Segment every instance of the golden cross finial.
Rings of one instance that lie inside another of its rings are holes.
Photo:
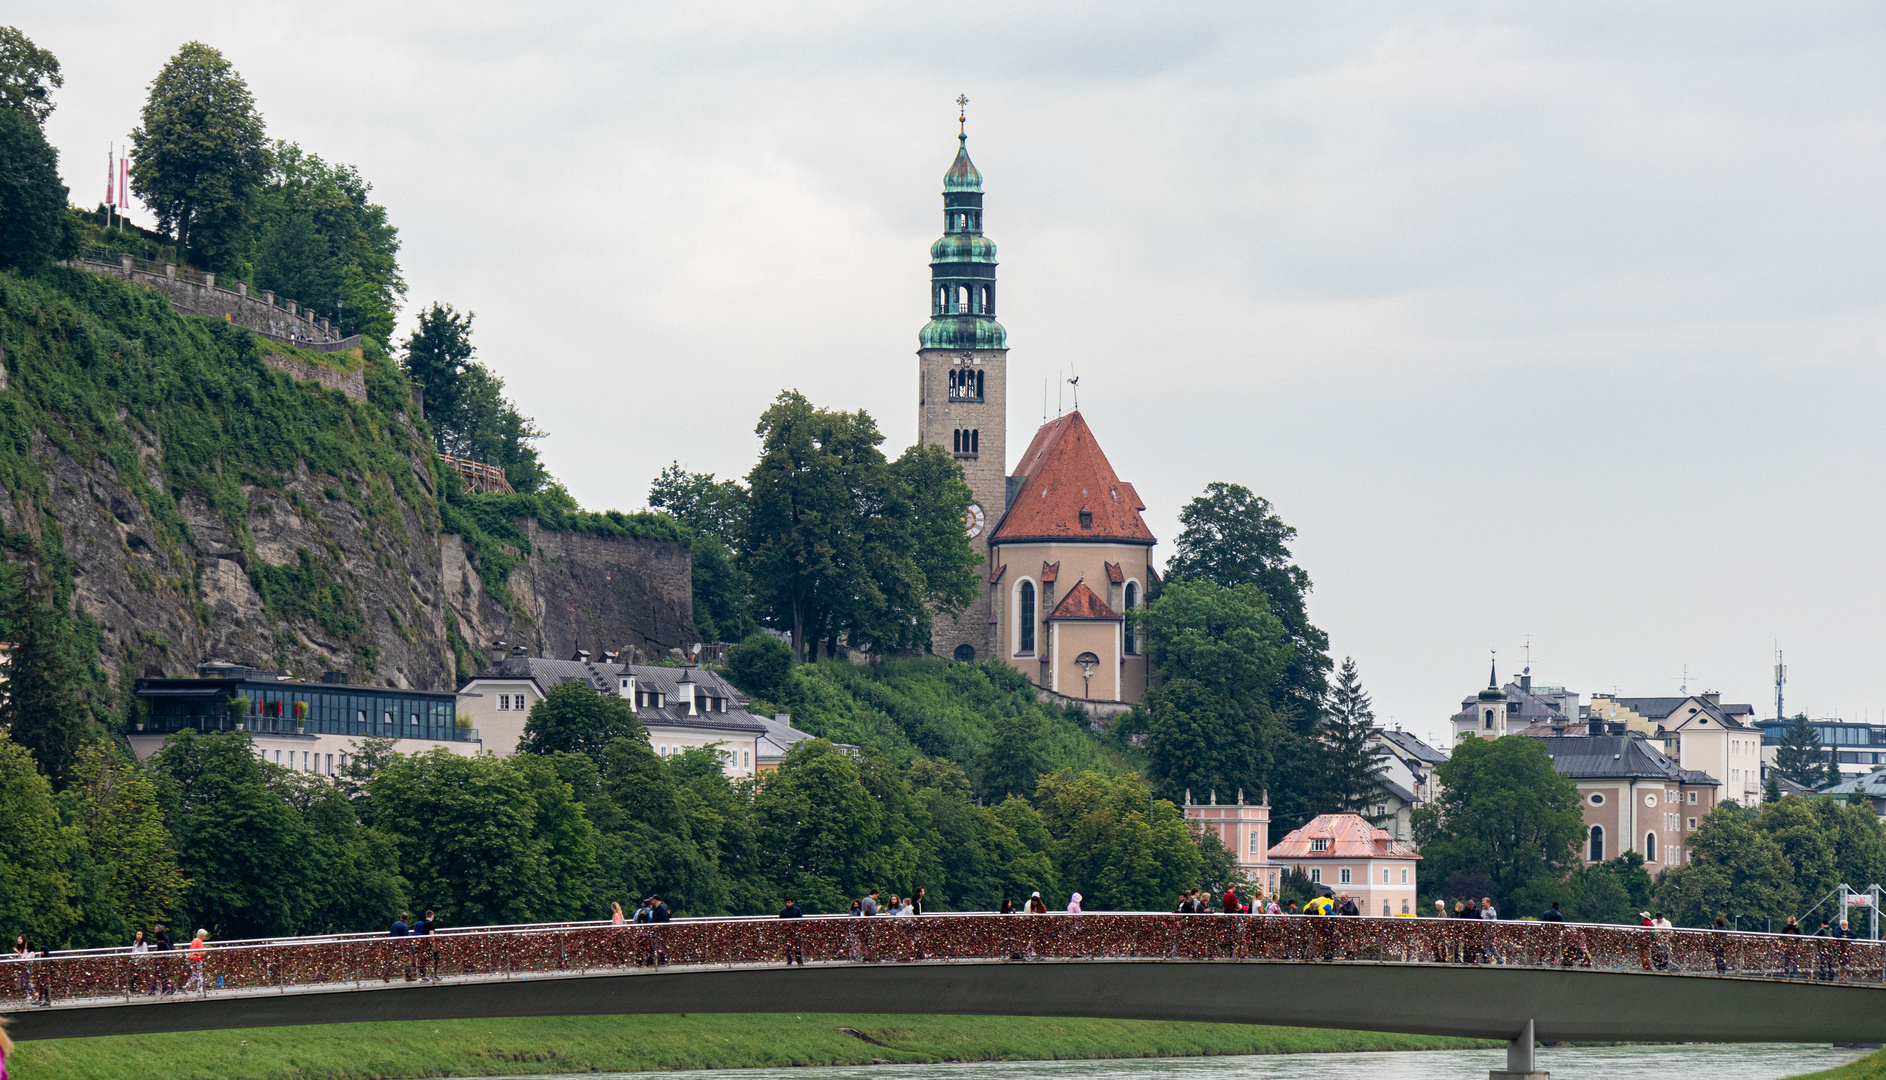
[[[965,95],[960,94],[956,101],[959,106],[959,135],[966,135],[966,106],[969,100]]]

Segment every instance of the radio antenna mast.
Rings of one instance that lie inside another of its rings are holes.
[[[1774,678],[1777,721],[1785,721],[1785,717],[1783,690],[1786,681],[1786,667],[1784,661],[1784,655],[1777,642],[1776,653],[1776,662],[1774,666]]]

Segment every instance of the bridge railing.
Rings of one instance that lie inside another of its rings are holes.
[[[1886,948],[1881,942],[1704,930],[1658,930],[1602,925],[1425,919],[1096,913],[1079,915],[934,915],[904,918],[717,919],[653,924],[570,924],[467,930],[412,937],[346,936],[211,947],[195,960],[182,949],[159,953],[94,953],[0,962],[0,1008],[324,988],[345,989],[432,979],[457,981],[631,970],[669,965],[726,966],[781,964],[787,961],[897,963],[963,960],[1159,960],[1470,965],[1639,971],[1680,975],[1886,983]]]

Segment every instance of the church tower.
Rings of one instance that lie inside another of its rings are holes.
[[[987,566],[989,537],[1006,507],[1006,333],[996,319],[996,246],[984,235],[982,177],[966,151],[965,117],[959,113],[959,150],[943,181],[944,234],[931,246],[931,317],[919,336],[919,440],[948,449],[960,464],[975,499],[965,523],[973,547]],[[938,655],[967,659],[992,658],[993,616],[986,578],[976,599],[958,615],[939,614],[934,627],[933,648]]]

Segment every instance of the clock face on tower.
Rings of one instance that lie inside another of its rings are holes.
[[[972,539],[978,536],[984,528],[985,520],[985,515],[982,507],[976,503],[971,503],[966,512],[964,518],[967,534]]]

